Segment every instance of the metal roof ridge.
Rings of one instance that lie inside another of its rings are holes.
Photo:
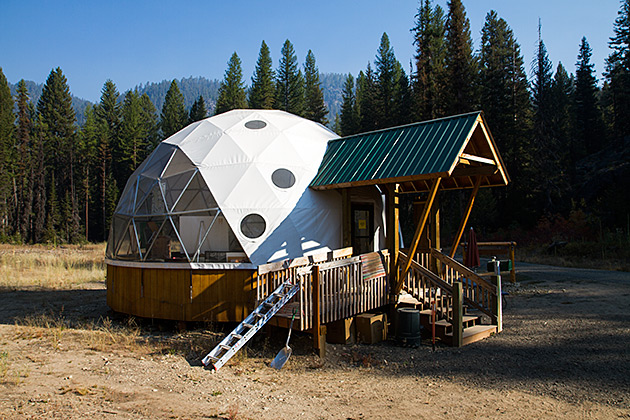
[[[355,137],[363,136],[388,131],[431,123],[437,122],[443,120],[459,118],[466,116],[470,116],[474,114],[483,114],[483,110],[478,110],[460,114],[449,116],[437,118],[430,120],[421,121],[397,126],[370,131],[364,132],[329,140],[328,143],[336,142],[343,140],[349,140]]]

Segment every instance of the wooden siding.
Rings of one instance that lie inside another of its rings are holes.
[[[107,304],[115,311],[141,317],[189,321],[241,322],[253,308],[255,299],[254,270],[200,270],[178,269],[141,268],[107,265]]]

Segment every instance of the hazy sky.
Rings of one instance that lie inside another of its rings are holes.
[[[44,83],[52,68],[61,67],[74,95],[97,102],[104,82],[111,78],[121,92],[142,83],[192,76],[222,79],[232,52],[236,51],[242,60],[245,80],[249,85],[262,39],[270,46],[275,69],[285,38],[293,43],[301,66],[308,49],[313,49],[320,72],[351,73],[355,75],[373,61],[383,32],[388,33],[397,58],[407,71],[414,52],[411,32],[419,4],[418,0],[378,1],[374,0],[352,1],[250,0],[212,1],[126,1],[0,0],[0,65],[9,82],[16,83],[22,78]],[[528,74],[536,46],[538,21],[542,20],[542,35],[554,67],[560,61],[573,74],[581,37],[586,36],[593,50],[593,60],[600,80],[605,58],[609,55],[608,43],[620,5],[619,0],[464,0],[475,48],[479,47],[480,33],[487,11],[494,9],[513,29],[525,58]],[[438,0],[433,2],[446,9],[446,0]]]

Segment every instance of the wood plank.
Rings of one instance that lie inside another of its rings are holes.
[[[486,158],[479,156],[466,153],[461,153],[460,155],[460,159],[464,159],[468,161],[471,161],[484,164],[486,165],[497,166],[496,160],[492,159]]]

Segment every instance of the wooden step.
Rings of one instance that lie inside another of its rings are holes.
[[[476,325],[471,327],[465,328],[462,335],[462,345],[470,344],[481,340],[488,337],[496,332],[497,326],[495,325]],[[447,344],[452,345],[452,332],[445,335],[444,340]]]

